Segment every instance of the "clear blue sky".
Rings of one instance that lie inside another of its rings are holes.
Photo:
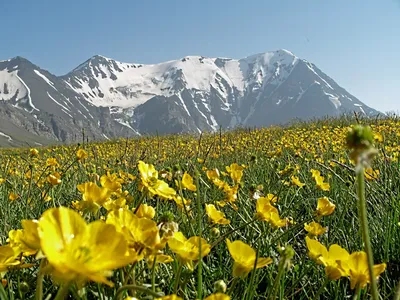
[[[314,63],[351,93],[367,104],[382,111],[395,110],[400,112],[400,0],[178,0],[60,0],[0,0],[0,59],[6,59],[19,55],[57,75],[66,73],[93,55],[100,54],[120,61],[136,63],[155,63],[191,55],[217,56],[241,58],[252,54],[284,48]]]

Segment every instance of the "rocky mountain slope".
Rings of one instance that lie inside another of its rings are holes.
[[[377,111],[367,106],[350,94],[313,64],[297,57],[286,49],[251,56],[238,60],[226,58],[208,58],[200,56],[188,56],[181,59],[152,65],[122,63],[102,56],[94,56],[64,76],[55,76],[21,57],[0,62],[0,145],[12,146],[29,143],[72,142],[81,140],[83,131],[89,140],[128,137],[157,132],[161,134],[169,133],[210,131],[238,126],[264,126],[287,122],[294,118],[306,119],[355,111],[368,115],[376,114]]]

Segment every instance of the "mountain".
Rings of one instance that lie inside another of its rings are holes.
[[[378,112],[367,106],[350,94],[312,63],[297,57],[286,49],[249,56],[239,60],[227,58],[209,58],[201,56],[188,56],[181,59],[152,65],[123,63],[97,54],[64,76],[55,76],[21,57],[0,62],[0,144],[13,145],[34,141],[46,143],[50,141],[70,142],[82,140],[82,131],[89,140],[133,136],[157,132],[161,134],[187,132],[216,131],[219,127],[230,128],[237,126],[264,126],[287,122],[294,118],[307,119],[329,115],[334,116],[347,112],[357,111],[367,115],[372,115]]]

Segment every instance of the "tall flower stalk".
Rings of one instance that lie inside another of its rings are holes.
[[[373,265],[374,267],[373,255],[369,233],[366,202],[365,195],[365,180],[364,173],[365,165],[368,165],[373,156],[375,155],[376,151],[373,146],[373,135],[370,127],[357,125],[349,130],[347,137],[347,145],[352,151],[350,155],[352,159],[356,162],[356,170],[357,190],[359,213],[360,223],[365,251],[367,255],[368,267],[371,286],[371,293],[372,299],[377,300],[379,299],[379,295],[377,285],[377,281],[374,272]]]

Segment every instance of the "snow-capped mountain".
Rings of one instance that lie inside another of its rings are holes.
[[[55,76],[20,57],[0,62],[0,111],[2,121],[0,125],[0,140],[13,140],[13,132],[5,129],[6,125],[21,128],[29,134],[43,136],[50,140],[73,141],[80,137],[83,127],[90,139],[132,136],[144,133],[154,133],[199,132],[239,126],[262,126],[286,122],[293,118],[307,119],[327,115],[338,115],[346,112],[357,111],[368,115],[377,113],[339,86],[313,64],[297,57],[286,49],[249,56],[239,60],[227,58],[209,58],[201,56],[188,56],[181,59],[152,65],[124,63],[101,56],[94,56],[64,76]]]

